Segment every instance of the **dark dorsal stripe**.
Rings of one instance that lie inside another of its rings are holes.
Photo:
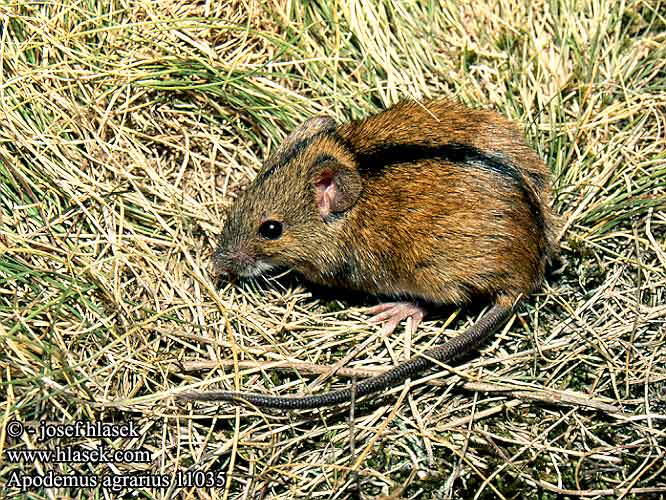
[[[368,178],[380,176],[391,166],[406,163],[417,163],[428,160],[447,161],[465,167],[480,168],[493,172],[512,183],[522,194],[538,224],[543,224],[543,216],[539,200],[533,190],[527,186],[523,175],[507,158],[499,154],[488,153],[470,145],[455,143],[433,146],[414,144],[386,144],[365,152],[356,152],[350,142],[329,130],[324,130],[296,142],[278,157],[270,160],[256,177],[255,182],[263,182],[272,176],[276,171],[301,154],[316,140],[325,135],[330,135],[356,158],[361,176]]]
[[[387,144],[374,149],[369,152],[357,153],[356,156],[361,173],[369,177],[381,176],[386,169],[394,165],[405,163],[416,163],[427,160],[433,160],[446,161],[458,164],[481,164],[488,170],[492,171],[517,183],[522,182],[522,176],[516,168],[498,155],[489,154],[469,145],[454,143],[436,146],[428,146],[416,144]]]
[[[455,143],[436,146],[431,146],[415,144],[391,144],[383,145],[368,152],[356,153],[356,157],[361,175],[368,178],[380,176],[391,166],[406,163],[416,164],[423,161],[432,160],[447,161],[464,167],[485,169],[499,175],[520,190],[538,224],[543,224],[543,216],[539,200],[533,190],[526,184],[524,176],[508,159],[502,155],[485,152],[470,145]]]
[[[323,136],[332,134],[330,130],[323,130],[292,144],[283,154],[276,158],[270,158],[263,168],[259,173],[255,179],[255,182],[263,182],[274,174],[279,169],[298,156],[303,152],[316,140]]]

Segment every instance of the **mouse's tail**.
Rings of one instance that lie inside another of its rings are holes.
[[[325,393],[303,396],[271,396],[254,393],[248,393],[229,391],[190,391],[179,394],[177,398],[194,401],[230,401],[260,407],[287,410],[304,410],[324,407],[347,403],[367,395],[381,392],[399,385],[441,362],[447,362],[468,352],[480,344],[496,331],[509,317],[513,309],[513,303],[507,300],[497,303],[472,326],[462,334],[439,346],[427,350],[379,375],[369,378],[349,387]]]

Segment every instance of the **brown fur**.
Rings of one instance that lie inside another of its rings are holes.
[[[255,182],[240,196],[232,210],[215,261],[221,270],[243,275],[245,264],[232,257],[238,254],[273,265],[291,267],[311,281],[374,293],[421,299],[436,303],[465,303],[476,295],[507,296],[509,302],[538,288],[547,262],[556,252],[550,208],[547,169],[514,126],[494,112],[472,110],[450,101],[441,100],[423,103],[405,102],[367,119],[334,126],[332,120],[320,117],[310,120],[290,136],[260,172]],[[375,152],[388,144],[433,147],[454,143],[472,146],[485,153],[490,152],[515,168],[523,185],[520,190],[511,179],[488,169],[463,167],[454,161],[431,158],[388,166],[379,176],[358,174],[357,156]],[[316,159],[328,155],[360,177],[361,193],[348,209],[324,219],[317,209],[314,182],[317,172]],[[260,223],[271,218],[284,224],[284,234],[279,240],[265,240],[256,233]],[[531,212],[526,192],[538,203],[542,216],[540,221]],[[309,142],[295,152],[291,148],[309,138]]]
[[[549,204],[548,171],[511,122],[492,112],[471,110],[450,101],[440,100],[423,103],[404,102],[372,117],[337,126],[330,117],[317,117],[307,121],[287,138],[244,193],[239,196],[231,211],[214,261],[221,272],[253,276],[280,265],[292,268],[314,282],[432,303],[464,303],[479,295],[491,299],[496,305],[477,323],[457,337],[359,384],[327,393],[289,398],[223,391],[189,392],[180,396],[189,400],[240,401],[259,406],[287,409],[306,409],[338,404],[392,387],[436,364],[465,353],[487,338],[510,314],[516,301],[539,287],[549,260],[556,254],[553,217]],[[271,238],[260,229],[264,223],[283,228],[279,237]],[[418,309],[412,319],[420,320],[422,311]],[[389,327],[393,328],[404,316],[398,316]]]

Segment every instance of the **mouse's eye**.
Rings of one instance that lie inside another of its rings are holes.
[[[281,236],[283,229],[282,225],[279,221],[269,220],[262,223],[258,231],[261,236],[266,239],[273,240],[277,239]]]

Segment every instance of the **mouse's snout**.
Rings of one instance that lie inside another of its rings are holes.
[[[216,272],[224,277],[255,277],[275,267],[265,260],[260,258],[242,244],[234,244],[230,246],[220,245],[213,255],[213,263]]]
[[[213,260],[215,270],[222,275],[232,275],[237,276],[246,274],[246,269],[251,268],[256,263],[256,259],[245,249],[238,246],[234,246],[228,247],[221,244],[214,253]]]

